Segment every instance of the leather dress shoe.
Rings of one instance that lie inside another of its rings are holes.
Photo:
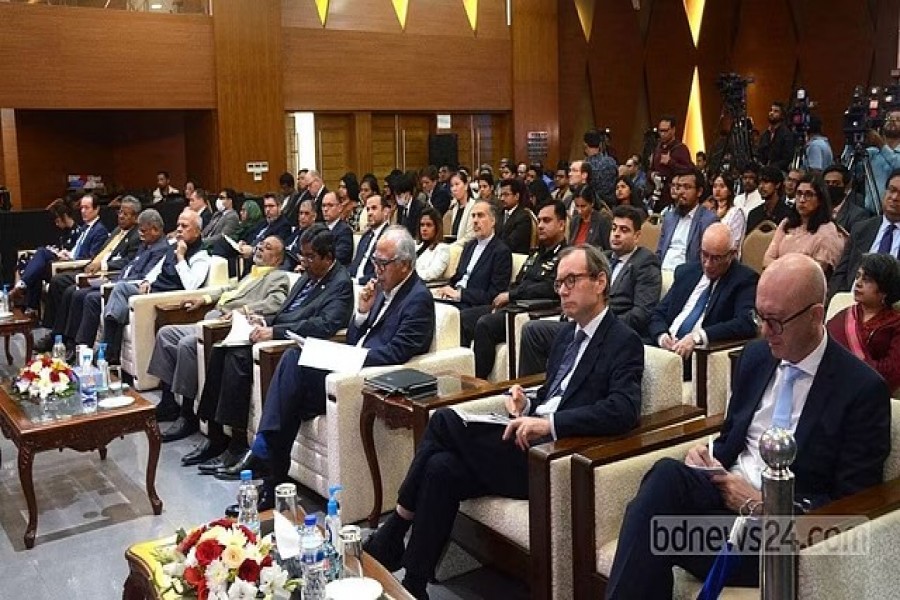
[[[390,528],[383,525],[370,535],[363,545],[363,550],[369,554],[385,567],[388,571],[393,572],[397,571],[402,568],[402,561],[405,550],[404,540],[404,536],[395,534]]]
[[[217,479],[230,481],[239,480],[241,471],[250,469],[252,471],[255,478],[259,478],[266,470],[266,464],[258,458],[248,449],[233,466],[221,467],[214,473]]]
[[[157,422],[175,421],[180,418],[180,406],[173,400],[163,399],[156,407],[156,418]],[[73,349],[73,357],[74,355],[74,347]]]
[[[203,474],[214,474],[219,468],[231,466],[238,462],[243,455],[243,451],[239,454],[233,453],[230,449],[226,449],[225,451],[214,457],[198,465],[198,470]]]
[[[205,439],[181,459],[182,466],[193,466],[204,462],[221,454],[223,447],[221,444],[213,444],[209,439]]]
[[[199,424],[195,421],[179,416],[170,427],[163,432],[161,438],[164,443],[183,439],[191,435],[199,430]]]

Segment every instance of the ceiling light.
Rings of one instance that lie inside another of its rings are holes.
[[[155,3],[150,5],[150,9],[153,10],[161,10],[163,7],[161,3]]]

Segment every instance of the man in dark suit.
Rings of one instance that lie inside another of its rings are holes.
[[[452,199],[449,189],[445,186],[438,185],[438,169],[433,165],[429,165],[424,168],[420,174],[420,184],[423,191],[426,195],[426,200],[443,215],[449,209]]]
[[[280,205],[280,213],[290,225],[296,222],[299,203],[302,192],[295,189],[295,179],[291,173],[285,172],[279,178],[279,183],[281,194],[283,199]]]
[[[374,264],[370,260],[379,239],[388,226],[391,209],[389,204],[378,194],[370,196],[366,201],[367,231],[360,239],[355,256],[349,268],[349,272],[354,282],[364,286],[375,274]]]
[[[301,254],[300,241],[302,234],[316,222],[315,217],[315,207],[312,199],[307,198],[299,202],[297,213],[297,223],[291,234],[285,240],[285,257],[281,268],[285,270],[298,272],[302,270],[299,259]]]
[[[854,194],[851,183],[852,176],[849,170],[841,164],[833,164],[824,169],[823,178],[828,190],[832,208],[832,217],[835,223],[849,233],[855,224],[873,216],[869,211],[854,201]]]
[[[321,207],[325,225],[330,229],[334,238],[334,251],[335,259],[342,265],[347,266],[352,262],[353,254],[353,230],[341,217],[341,206],[334,192],[327,192],[322,200]]]
[[[125,267],[137,253],[141,242],[137,225],[141,206],[140,202],[132,196],[126,196],[121,202],[117,217],[117,226],[110,235],[104,246],[100,250],[84,268],[83,272],[88,275],[94,275],[101,272],[118,271]],[[49,292],[45,300],[45,309],[42,317],[45,325],[51,329],[51,333],[34,345],[38,351],[45,352],[50,350],[56,335],[63,335],[72,298],[75,291],[76,272],[63,272],[56,275],[50,280]]]
[[[425,203],[414,195],[415,187],[415,176],[413,172],[406,172],[395,176],[391,179],[390,186],[396,205],[396,219],[395,224],[404,226],[413,238],[417,237],[419,229],[419,221],[422,211],[425,207]]]
[[[607,589],[607,598],[672,598],[672,567],[677,564],[703,580],[716,556],[651,551],[651,518],[662,515],[728,515],[761,513],[761,471],[765,467],[758,450],[760,435],[774,425],[794,434],[798,454],[791,467],[795,480],[795,499],[806,511],[880,483],[890,447],[890,394],[884,381],[870,368],[824,334],[825,281],[820,266],[806,255],[790,254],[774,262],[763,272],[757,292],[755,313],[765,339],[747,345],[737,366],[728,411],[711,457],[704,442],[689,451],[684,463],[667,458],[658,462],[644,478],[638,493],[626,510]],[[744,554],[726,585],[758,585],[758,554]],[[710,476],[690,466],[724,467],[729,473]]]
[[[652,313],[649,324],[650,339],[660,347],[679,354],[685,361],[685,380],[690,379],[689,363],[694,347],[724,340],[750,338],[756,335],[756,327],[751,317],[758,276],[754,271],[737,261],[729,228],[724,223],[716,223],[708,228],[703,236],[701,264],[691,263],[676,268],[674,281],[671,288]]]
[[[250,335],[250,345],[226,347],[214,347],[209,360],[205,383],[198,408],[198,416],[208,423],[208,438],[181,459],[184,465],[199,464],[201,472],[233,479],[233,467],[249,460],[246,429],[250,406],[253,375],[252,344],[274,339],[286,340],[288,330],[299,335],[327,339],[345,326],[352,310],[352,284],[344,267],[336,262],[334,254],[334,237],[324,224],[314,224],[301,237],[301,256],[306,268],[303,276],[295,283],[278,312],[262,320],[254,319],[255,326]],[[224,433],[224,425],[232,428],[230,443]]]
[[[704,195],[706,184],[701,172],[695,168],[690,171],[676,175],[672,186],[675,204],[673,208],[663,219],[657,253],[662,263],[662,270],[674,271],[677,266],[689,262],[699,263],[701,239],[706,228],[718,220],[715,213],[700,205],[699,201]]]
[[[502,309],[521,300],[547,300],[558,306],[558,297],[553,286],[561,250],[566,246],[565,237],[566,214],[564,204],[560,201],[551,201],[543,206],[538,215],[538,248],[531,254],[523,265],[508,292],[501,292],[494,298],[491,305],[466,310],[474,315],[480,315],[474,327],[474,345],[476,376],[484,379],[493,371],[497,345],[506,340],[507,330],[507,313]]]
[[[500,199],[502,210],[499,215],[497,229],[499,238],[506,243],[512,253],[529,254],[531,249],[532,215],[530,211],[521,205],[521,201],[527,196],[527,186],[520,179],[509,179],[501,182],[500,189]]]
[[[455,303],[460,308],[461,345],[466,347],[471,343],[476,322],[483,313],[482,307],[490,306],[496,296],[509,288],[512,271],[512,257],[509,249],[504,242],[494,235],[495,219],[492,205],[486,201],[477,201],[470,214],[476,238],[466,242],[461,253],[456,272],[448,284],[434,291],[435,297]]]
[[[263,195],[262,204],[264,218],[248,232],[244,233],[238,241],[238,248],[236,249],[224,239],[220,239],[214,246],[211,255],[221,256],[229,260],[229,272],[233,277],[236,273],[239,279],[244,273],[238,273],[234,267],[238,256],[251,263],[258,245],[268,237],[273,236],[277,237],[284,242],[291,234],[291,225],[281,213],[281,209],[277,198],[274,193],[267,193]],[[251,199],[245,199],[244,204],[255,201]]]
[[[495,424],[467,423],[454,410],[440,409],[432,417],[399,492],[397,509],[366,543],[365,550],[390,570],[407,569],[403,585],[417,598],[427,598],[426,583],[433,577],[435,567],[448,540],[461,500],[495,494],[525,500],[528,496],[527,451],[532,444],[576,436],[622,434],[635,426],[640,415],[643,348],[639,337],[607,310],[606,302],[609,267],[601,252],[589,245],[564,250],[559,261],[555,283],[566,315],[573,320],[556,339],[547,366],[548,379],[534,396],[528,397],[519,385],[513,386],[505,406],[513,418],[504,430]],[[404,536],[411,526],[412,533],[408,546],[404,550]]]
[[[320,173],[315,170],[309,170],[305,175],[306,188],[300,198],[301,201],[308,198],[313,200],[316,211],[316,220],[320,222],[325,220],[322,209],[322,204],[324,197],[329,191],[325,186]]]
[[[867,219],[856,224],[850,232],[850,238],[843,255],[829,282],[829,298],[838,292],[850,291],[857,274],[862,255],[869,252],[880,253],[888,253],[900,259],[900,168],[890,173],[885,193],[882,200],[882,215]]]
[[[378,242],[373,259],[376,265],[377,280],[370,281],[360,291],[356,312],[350,320],[346,344],[369,349],[364,366],[398,365],[428,351],[433,341],[435,330],[433,298],[415,272],[415,242],[405,229],[399,226],[391,226]],[[247,464],[258,464],[261,459],[272,469],[259,504],[261,509],[272,507],[274,485],[287,479],[290,462],[290,451],[302,421],[325,413],[325,371],[297,366],[300,350],[295,347],[284,354],[270,385],[253,448]]]
[[[604,250],[609,250],[611,225],[609,220],[601,214],[599,210],[595,210],[594,192],[586,185],[579,192],[573,201],[575,209],[569,229],[569,240],[571,244],[576,245],[584,243],[593,245]]]

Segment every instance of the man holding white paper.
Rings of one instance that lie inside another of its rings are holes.
[[[433,297],[415,271],[416,243],[404,227],[391,225],[382,235],[371,258],[375,268],[376,279],[371,280],[360,290],[356,313],[350,321],[346,344],[368,350],[363,366],[397,365],[405,363],[414,356],[427,352],[432,343],[435,326]],[[302,422],[325,413],[325,381],[328,371],[297,365],[301,350],[293,347],[283,355],[269,387],[252,453],[270,466],[271,472],[260,498],[260,509],[272,508],[274,486],[287,480],[290,463],[290,451]]]

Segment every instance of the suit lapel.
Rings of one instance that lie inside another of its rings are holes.
[[[562,408],[566,402],[579,388],[585,380],[587,376],[593,369],[598,356],[600,347],[612,322],[614,316],[609,309],[607,313],[603,318],[590,340],[581,358],[576,365],[559,405],[558,410]],[[575,329],[573,329],[573,338]]]
[[[751,401],[743,406],[737,408],[733,416],[734,420],[732,431],[729,435],[729,445],[734,444],[734,457],[739,456],[746,444],[747,432],[754,416],[758,410],[764,393],[775,373],[779,360],[770,355],[759,376],[754,379],[754,387],[748,392],[747,396]]]
[[[835,371],[832,365],[834,354],[834,341],[829,338],[822,360],[814,378],[807,397],[795,431],[795,437],[798,454],[802,452],[803,448],[822,413],[828,404],[829,395],[837,387],[834,381]]]
[[[385,301],[385,297],[382,292],[376,301],[377,311],[374,306],[370,314],[373,319],[378,318],[378,320],[371,323],[369,327],[370,332],[380,327],[389,318],[390,314],[400,306],[414,284],[417,277],[414,271],[404,284],[398,290],[384,314],[379,319],[378,316],[381,311]]]

